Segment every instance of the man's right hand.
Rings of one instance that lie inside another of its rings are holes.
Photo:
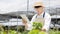
[[[27,21],[24,19],[22,19],[23,24],[27,24]]]
[[[23,24],[25,25],[25,29],[27,29],[28,28],[27,21],[23,19],[22,20]]]

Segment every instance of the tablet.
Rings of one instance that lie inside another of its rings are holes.
[[[24,14],[19,15],[23,18],[21,19],[23,19],[28,22],[26,23],[29,23],[29,21],[28,17]]]

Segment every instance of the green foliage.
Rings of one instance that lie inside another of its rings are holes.
[[[38,30],[32,30],[27,34],[39,34],[40,31]]]
[[[46,32],[42,31],[40,31],[39,34],[46,34]]]
[[[20,33],[22,34],[28,34],[29,31],[27,30],[22,32]]]
[[[11,30],[7,30],[9,31],[0,31],[0,34],[17,34],[17,31]],[[19,31],[18,34],[21,34]]]
[[[33,23],[33,29],[27,34],[46,34],[46,32],[41,31],[41,29],[43,25],[42,23],[34,22]]]
[[[34,22],[33,23],[33,29],[39,29],[40,30],[42,28],[43,24],[42,23]]]
[[[39,30],[32,30],[27,34],[45,34],[47,33]]]
[[[10,30],[9,33],[12,34],[16,34],[18,32],[14,30]]]
[[[60,34],[60,31],[58,31],[50,30],[49,33],[52,34]]]

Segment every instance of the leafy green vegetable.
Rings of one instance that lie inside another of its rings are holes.
[[[42,31],[40,31],[39,34],[46,34],[46,32]]]
[[[39,30],[32,30],[27,34],[45,34],[47,33]]]
[[[14,30],[10,30],[9,33],[12,34],[16,34],[18,32]]]
[[[23,32],[20,33],[23,34],[28,34],[29,31],[27,30]]]
[[[33,22],[33,29],[27,34],[46,34],[46,32],[44,32],[40,31],[43,25],[43,23]]]
[[[55,30],[51,30],[50,29],[49,34],[60,34],[60,31],[55,31],[57,30],[53,31]]]
[[[39,34],[40,31],[38,30],[32,30],[27,34]]]
[[[42,23],[34,22],[33,23],[33,29],[37,29],[41,30],[41,29],[43,25]]]

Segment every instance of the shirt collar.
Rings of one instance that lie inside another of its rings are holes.
[[[43,16],[44,12],[43,12],[38,16]]]

